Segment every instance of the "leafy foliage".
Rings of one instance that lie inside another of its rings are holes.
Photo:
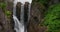
[[[5,13],[8,17],[11,13],[11,11],[5,11]]]
[[[12,13],[6,9],[7,4],[3,2],[4,3],[0,3],[0,6],[6,15],[8,16]]]
[[[6,3],[0,3],[0,6],[3,10],[6,6]]]
[[[60,32],[59,29],[60,31],[60,4],[57,4],[50,6],[47,13],[46,14],[44,20],[44,25],[48,27],[48,32]]]

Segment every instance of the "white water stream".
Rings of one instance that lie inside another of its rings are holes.
[[[28,16],[28,20],[30,17],[30,9],[32,1],[33,0],[14,0],[13,5],[14,3],[13,8],[13,17],[15,25],[14,26],[14,30],[16,30],[16,32],[26,32],[28,31],[24,31],[24,6],[25,2],[29,2],[30,3],[28,11],[29,11]],[[22,3],[21,8],[20,17],[21,15],[20,20],[21,18],[20,22],[16,16],[16,6],[18,2],[21,2]]]

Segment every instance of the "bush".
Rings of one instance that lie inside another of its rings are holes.
[[[0,7],[3,9],[5,9],[6,5],[6,3],[0,3]]]
[[[60,32],[59,29],[60,31],[60,4],[57,4],[50,6],[47,13],[46,14],[44,20],[44,25],[48,27],[48,32]]]
[[[7,4],[5,3],[0,3],[0,6],[5,14],[5,15],[10,16],[11,12],[12,11],[8,11],[6,8]]]

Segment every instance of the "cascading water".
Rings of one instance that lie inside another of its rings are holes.
[[[22,22],[24,22],[23,16],[24,12],[23,13],[24,9],[23,11],[23,6],[21,6],[21,23],[16,16],[16,3],[14,3],[13,10],[13,17],[15,25],[14,26],[14,30],[16,30],[16,32],[24,32],[24,26]]]
[[[28,17],[27,21],[29,22],[30,16],[30,10],[31,12],[30,8],[31,10],[31,4],[29,4],[28,7]],[[26,28],[26,32],[27,32],[27,26]],[[27,22],[26,27],[28,24]]]
[[[15,25],[14,26],[14,30],[16,30],[16,32],[26,32],[28,31],[24,31],[24,27],[25,29],[24,24],[24,6],[25,2],[29,2],[31,4],[32,0],[14,0],[13,5],[14,3],[13,8],[13,17]],[[22,3],[21,7],[20,18],[20,22],[16,16],[16,8],[17,2],[21,2]],[[30,17],[30,9],[31,5],[30,4],[29,7],[28,12],[29,10],[28,17],[29,15],[28,20]]]
[[[21,10],[20,17],[20,21],[23,25],[24,23],[24,5],[21,5]]]
[[[14,26],[14,30],[16,30],[16,32],[24,32],[24,25],[21,23],[20,24],[20,22],[16,16],[16,7],[17,3],[18,2],[14,1],[13,10],[13,17],[15,25]],[[23,11],[22,9],[22,14],[21,14],[23,18],[23,12]],[[21,21],[22,22],[23,19],[22,17]],[[23,6],[21,6],[22,8],[23,9]]]
[[[28,22],[30,18],[30,17],[31,5],[30,3],[29,5],[29,7],[28,12],[29,10],[28,15]]]
[[[24,32],[24,25],[22,25],[22,22],[21,24],[15,15],[13,15],[13,18],[15,23],[14,30],[16,30],[16,32]]]
[[[29,2],[25,2],[24,9],[24,26],[25,24],[24,28],[25,26],[25,31],[27,32],[27,27],[29,22],[30,16],[30,12],[31,4],[30,6]]]
[[[14,2],[13,9],[13,15],[17,16],[16,15],[16,4]]]

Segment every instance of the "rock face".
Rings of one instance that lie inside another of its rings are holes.
[[[20,20],[20,18],[21,6],[22,5],[19,1],[16,6],[16,12],[17,14],[16,15],[19,20]]]
[[[7,22],[7,18],[5,14],[4,14],[2,9],[0,7],[0,32],[12,32],[11,28],[12,29],[10,26],[8,20]]]
[[[25,32],[28,24],[28,15],[29,7],[29,3],[27,2],[25,2],[24,7],[24,20],[25,30]]]
[[[8,25],[7,23],[8,29],[9,31],[7,32],[14,32],[14,26],[13,15],[13,3],[8,1],[7,2],[6,10],[10,11],[11,14],[8,16],[10,17],[6,16],[7,17],[7,21]]]
[[[40,25],[42,22],[42,20],[44,16],[43,13],[44,15],[44,9],[43,5],[42,5],[39,3],[35,3],[33,4],[32,2],[31,12],[30,16],[31,15],[28,26],[27,29],[28,27],[28,32],[44,32],[46,28],[47,27],[41,26]]]
[[[6,23],[6,18],[5,18],[4,14],[1,8],[0,8],[0,31],[3,32],[5,28],[6,29],[4,26],[4,24],[6,25],[5,23]],[[2,31],[3,30],[3,31]]]

